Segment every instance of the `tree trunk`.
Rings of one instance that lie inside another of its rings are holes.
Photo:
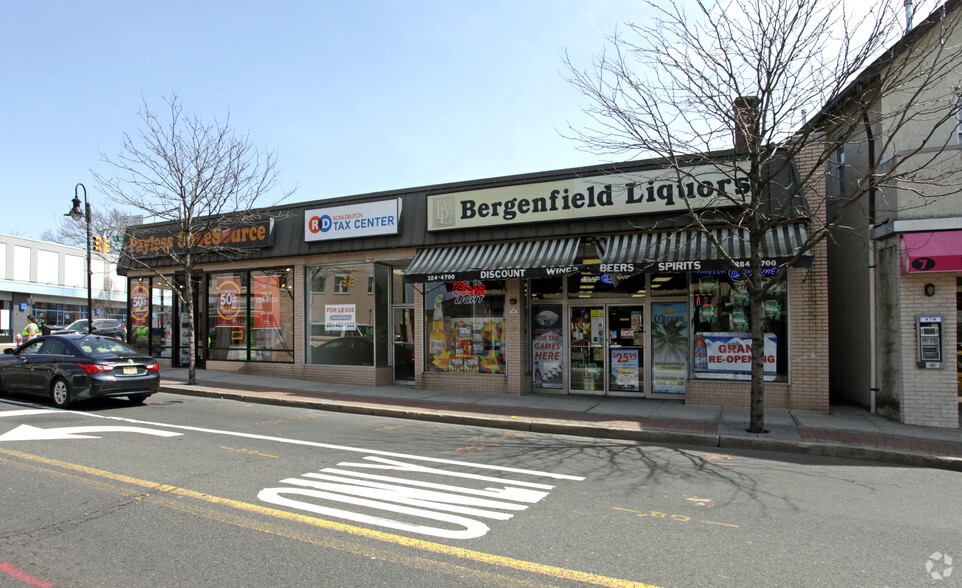
[[[196,359],[195,354],[196,346],[195,342],[196,338],[194,319],[194,298],[193,294],[194,286],[192,279],[192,274],[193,266],[191,253],[189,251],[186,255],[184,285],[183,291],[184,293],[183,305],[186,309],[187,315],[187,319],[186,323],[188,336],[188,384],[192,385],[196,385]],[[191,234],[188,230],[188,239]],[[192,243],[189,239],[187,242]]]
[[[761,270],[761,231],[753,227],[749,235],[751,252],[749,281],[751,282],[749,301],[750,313],[751,359],[750,419],[748,432],[755,434],[764,433],[764,394],[765,390],[764,373],[764,299],[762,288],[764,281]]]
[[[195,352],[196,346],[195,342],[196,338],[194,319],[193,286],[190,273],[186,276],[185,291],[185,296],[187,300],[186,306],[187,310],[188,354],[188,384],[192,385],[196,384],[196,361]]]

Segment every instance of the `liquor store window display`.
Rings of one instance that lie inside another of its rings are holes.
[[[388,303],[387,292],[390,275],[388,266],[373,263],[343,264],[305,267],[306,308],[305,313],[307,337],[305,363],[327,365],[368,366],[387,366],[387,313]]]
[[[264,270],[216,273],[208,274],[207,318],[208,358],[215,360],[257,361],[287,363],[293,363],[293,275],[291,269],[270,269]]]
[[[453,281],[424,284],[425,356],[425,372],[456,373],[503,374],[505,367],[506,338],[504,318],[505,300],[504,281]]]
[[[707,275],[693,274],[691,280],[691,294],[694,308],[693,351],[693,377],[735,380],[749,380],[751,376],[751,349],[749,292],[740,278],[723,273]],[[787,285],[783,279],[770,290],[764,300],[765,381],[788,382],[788,320]]]

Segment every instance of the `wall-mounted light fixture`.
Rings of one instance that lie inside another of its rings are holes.
[[[924,292],[926,296],[930,297],[934,296],[935,292],[935,288],[934,284],[931,283],[927,283],[924,288]]]

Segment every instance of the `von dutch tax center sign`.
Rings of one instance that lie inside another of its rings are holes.
[[[568,220],[590,217],[623,216],[687,210],[689,205],[693,208],[726,207],[742,200],[751,187],[741,165],[729,164],[727,170],[714,166],[697,166],[682,170],[660,169],[642,172],[590,177],[435,195],[428,196],[428,230],[436,231],[509,224]]]
[[[304,226],[304,237],[306,242],[397,234],[401,209],[400,199],[379,201],[343,206],[313,209],[305,211]]]

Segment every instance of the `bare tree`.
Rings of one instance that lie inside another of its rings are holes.
[[[86,248],[86,223],[83,219],[75,220],[65,215],[59,221],[56,227],[44,230],[40,236],[42,240],[69,246],[81,248]],[[91,234],[106,236],[112,243],[116,243],[113,237],[122,236],[129,222],[130,217],[117,208],[102,211],[91,207]],[[114,254],[120,251],[113,251]]]
[[[91,207],[91,234],[100,236],[107,244],[103,251],[94,249],[91,242],[91,258],[98,258],[103,262],[105,270],[115,263],[120,252],[121,238],[130,222],[130,216],[115,208],[101,211]],[[86,221],[82,219],[74,219],[64,215],[53,229],[45,229],[40,236],[42,240],[83,249],[87,247]],[[123,284],[116,283],[106,272],[102,277],[101,295],[96,301],[101,308],[109,310],[115,308],[112,303],[123,298]],[[91,318],[95,315],[91,309]]]
[[[844,3],[806,0],[667,1],[646,3],[655,16],[650,24],[626,24],[626,30],[609,35],[606,51],[588,68],[580,69],[566,57],[569,81],[588,99],[589,126],[570,131],[587,151],[663,158],[680,182],[689,181],[692,164],[709,165],[743,190],[734,194],[714,194],[715,210],[697,209],[686,199],[690,227],[706,235],[748,289],[752,346],[749,432],[764,433],[764,357],[763,306],[765,297],[800,259],[842,226],[849,210],[874,197],[882,186],[895,182],[917,181],[943,195],[957,188],[943,174],[933,178],[928,165],[949,139],[956,112],[953,73],[958,69],[960,50],[948,42],[957,26],[936,12],[926,35],[903,35],[900,2],[860,3],[864,14],[847,14]],[[835,153],[858,136],[872,149],[868,170],[843,194],[826,194],[824,169]],[[762,238],[771,229],[801,216],[807,221],[806,240],[774,277],[761,272]],[[722,242],[711,229],[720,225],[739,230],[750,243],[750,261],[746,272],[739,269],[731,243]],[[913,156],[882,161],[891,154],[893,144],[911,128]],[[800,177],[795,183],[782,183],[783,172],[797,160]],[[880,103],[898,92],[901,109],[886,109]],[[734,158],[713,157],[710,152],[730,147],[735,140]],[[806,125],[805,112],[819,113]]]
[[[279,184],[275,153],[255,148],[248,136],[236,133],[230,123],[229,113],[224,121],[207,122],[195,115],[185,114],[180,99],[175,95],[165,100],[167,108],[163,118],[151,110],[145,100],[139,115],[144,126],[137,135],[124,134],[122,150],[114,157],[101,153],[102,161],[112,169],[112,174],[93,173],[101,189],[121,208],[141,211],[157,223],[143,229],[130,228],[120,260],[129,267],[148,270],[160,278],[179,299],[188,334],[189,383],[196,383],[196,326],[194,322],[194,297],[193,270],[202,257],[228,259],[243,255],[244,249],[235,231],[263,218],[265,212],[251,209]],[[292,193],[283,192],[271,205],[275,205]]]

